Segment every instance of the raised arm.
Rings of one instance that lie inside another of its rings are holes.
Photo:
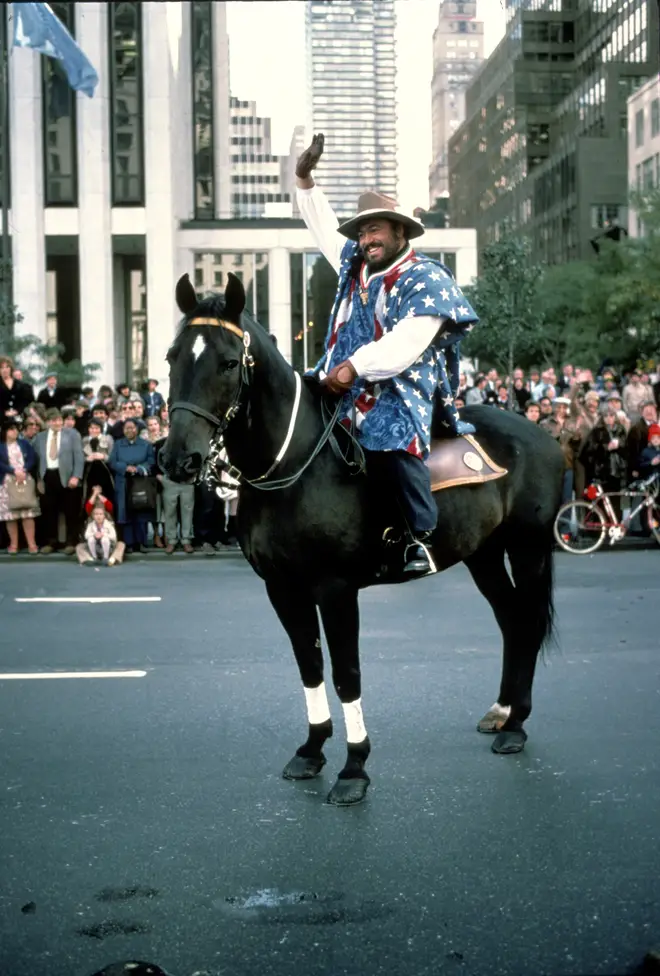
[[[335,271],[339,272],[342,247],[345,242],[337,232],[338,221],[326,197],[311,177],[311,173],[318,163],[324,149],[324,137],[322,133],[314,136],[310,147],[303,152],[297,161],[296,172],[297,202],[303,218],[317,245]]]

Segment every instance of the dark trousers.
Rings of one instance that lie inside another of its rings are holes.
[[[386,490],[392,493],[411,532],[415,535],[432,531],[437,525],[438,513],[431,489],[429,470],[421,459],[411,454],[401,451],[381,452],[365,451],[368,471],[372,471],[381,483],[385,484]]]
[[[134,515],[129,522],[123,523],[121,527],[122,531],[123,541],[126,545],[133,548],[146,545],[148,528],[148,517],[142,514],[138,515]]]
[[[64,515],[66,530],[66,546],[75,546],[78,541],[79,523],[81,503],[81,489],[64,487],[61,483],[59,469],[46,470],[44,477],[44,494],[41,500],[44,529],[44,536],[47,544],[56,547],[58,543],[58,522],[60,512]]]
[[[224,535],[224,504],[218,497],[214,488],[203,482],[195,486],[194,512],[193,516],[194,524],[194,536],[200,545],[206,542],[212,545],[216,544]]]

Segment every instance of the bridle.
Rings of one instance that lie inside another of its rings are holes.
[[[338,418],[342,402],[338,400],[335,410],[327,421],[322,434],[309,458],[297,472],[290,477],[267,482],[269,477],[285,457],[291,443],[300,406],[302,383],[299,373],[295,372],[295,391],[294,402],[285,439],[275,459],[266,472],[255,479],[249,479],[235,466],[227,463],[222,456],[224,451],[223,435],[229,424],[241,408],[243,392],[250,387],[251,372],[255,364],[250,351],[251,338],[249,332],[231,322],[213,317],[196,317],[187,322],[188,326],[204,325],[224,328],[241,339],[243,344],[240,366],[239,382],[232,402],[221,418],[190,401],[177,401],[170,406],[170,415],[177,410],[186,410],[208,421],[214,428],[205,465],[203,480],[212,483],[221,483],[217,473],[218,468],[225,471],[229,478],[261,490],[277,490],[292,486],[312,463],[330,439],[333,448],[351,468],[364,469],[364,456],[354,437],[350,435],[358,450],[359,462],[350,462],[335,442],[333,430]]]

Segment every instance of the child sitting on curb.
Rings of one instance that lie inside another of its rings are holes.
[[[96,501],[92,507],[91,516],[85,529],[85,542],[75,547],[80,565],[92,565],[101,563],[110,566],[122,563],[125,547],[123,542],[117,542],[117,536],[115,527],[102,501]]]

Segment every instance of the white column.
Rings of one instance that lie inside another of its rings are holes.
[[[9,220],[12,243],[14,301],[23,317],[23,321],[15,324],[16,335],[34,334],[46,342],[47,332],[46,278],[44,222],[44,181],[42,147],[41,55],[30,49],[10,48],[9,60],[11,200],[11,210]],[[14,25],[10,22],[8,30],[11,38]]]
[[[286,247],[277,247],[269,250],[269,313],[270,331],[276,338],[279,350],[288,362],[291,362],[292,355],[291,342],[291,304],[290,281],[290,263],[289,252]]]
[[[229,65],[229,43],[227,27],[226,2],[215,0],[212,5],[213,65],[213,129],[214,151],[215,203],[216,218],[227,218],[231,216],[231,176],[230,113],[229,108],[230,88]]]
[[[158,380],[162,389],[167,387],[168,372],[165,355],[172,341],[178,316],[174,298],[177,261],[177,235],[178,217],[176,203],[178,196],[176,184],[177,162],[177,133],[180,120],[171,117],[171,108],[177,101],[176,95],[182,49],[182,18],[168,12],[168,8],[182,5],[145,1],[142,5],[143,29],[144,76],[145,199],[146,237],[148,360],[148,375]]]
[[[96,69],[100,80],[92,100],[80,92],[77,96],[78,141],[79,250],[80,284],[81,353],[82,362],[100,362],[102,367],[96,382],[115,386],[115,356],[113,274],[111,216],[110,117],[108,46],[108,4],[100,2],[76,4],[76,36],[80,46]]]

